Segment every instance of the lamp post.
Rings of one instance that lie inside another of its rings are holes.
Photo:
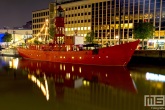
[[[118,27],[119,31],[118,29],[119,36],[118,40],[119,38],[119,44],[121,44],[121,19],[122,19],[121,15],[123,7],[123,0],[120,1],[122,2],[119,2],[119,29]]]
[[[15,46],[15,31],[13,29],[13,43]],[[16,49],[14,49],[14,55],[16,55]]]
[[[15,31],[13,29],[13,45],[15,42]]]

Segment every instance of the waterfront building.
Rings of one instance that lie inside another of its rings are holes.
[[[48,31],[47,33],[48,29],[47,26],[48,28],[47,22],[49,19],[49,9],[43,9],[41,10],[33,11],[32,14],[32,27],[33,37],[42,37],[43,38],[48,36]]]
[[[17,45],[21,45],[26,42],[25,41],[25,40],[31,38],[32,38],[32,30],[30,29],[0,29],[0,45],[5,48],[7,45],[7,43],[2,40],[3,37],[6,32],[12,35],[12,41],[8,43],[8,45],[17,46]]]
[[[133,32],[133,28],[136,23],[141,22],[148,22],[152,23],[155,28],[155,32],[152,38],[150,39],[145,39],[145,44],[147,47],[152,49],[159,45],[162,49],[165,48],[165,1],[163,0],[96,0],[84,0],[76,1],[75,0],[68,2],[64,2],[60,4],[65,10],[65,18],[66,16],[65,23],[66,23],[65,27],[66,35],[73,35],[77,34],[81,36],[85,37],[88,32],[94,31],[95,33],[95,41],[102,44],[103,46],[104,44],[115,45],[121,43],[123,43],[135,40],[134,37]],[[54,23],[53,19],[55,16],[55,10],[59,4],[54,3],[50,3],[48,9],[43,10],[39,10],[32,12],[33,30],[33,35],[37,35],[42,30],[44,22],[48,19],[49,21],[49,26],[53,24]]]

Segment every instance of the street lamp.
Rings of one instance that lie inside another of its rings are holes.
[[[15,42],[15,31],[13,29],[13,45]]]
[[[122,2],[119,2],[119,29],[118,27],[119,31],[118,29],[119,37],[119,44],[121,44],[121,21],[122,17],[121,16],[123,8],[123,0],[120,1]]]
[[[117,39],[119,39],[119,36],[117,35],[114,37]]]

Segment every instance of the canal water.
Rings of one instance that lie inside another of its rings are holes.
[[[165,109],[165,66],[141,65],[136,65],[125,67],[94,66],[56,63],[27,60],[19,58],[7,57],[0,57],[0,110],[138,110]]]

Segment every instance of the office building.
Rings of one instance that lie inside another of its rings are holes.
[[[121,44],[122,43],[129,42],[134,40],[133,29],[134,25],[139,22],[148,22],[152,23],[155,28],[154,36],[149,39],[145,39],[145,45],[147,45],[147,47],[152,49],[156,47],[158,43],[161,47],[163,49],[165,45],[165,0],[96,0],[82,0],[80,1],[76,1],[64,2],[60,4],[64,9],[65,11],[65,27],[66,35],[73,35],[77,34],[85,37],[88,32],[94,31],[95,33],[95,41],[104,45],[105,44],[114,45],[118,44],[120,39]],[[39,30],[41,30],[45,20],[50,19],[49,26],[54,23],[53,20],[55,16],[55,8],[56,10],[59,4],[56,5],[55,3],[50,3],[48,9],[35,11],[31,14],[33,14],[32,22],[33,20],[33,35],[35,35],[41,31]],[[54,8],[51,7],[53,6]]]

